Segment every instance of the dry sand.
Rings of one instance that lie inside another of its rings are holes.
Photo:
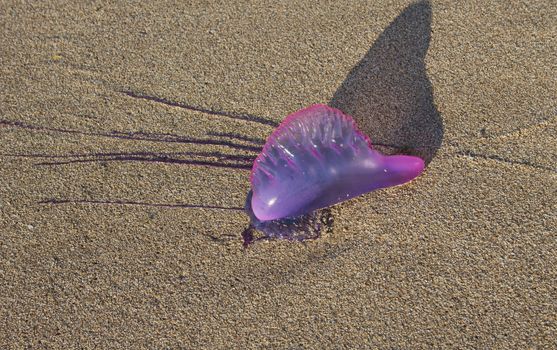
[[[314,1],[136,3],[123,5],[2,1],[0,11],[0,349],[147,348],[226,349],[449,348],[555,348],[557,323],[557,147],[556,94],[557,10],[552,1],[445,1],[412,5],[406,1],[369,1],[320,4]],[[249,184],[249,161],[264,139],[285,115],[311,103],[329,103],[352,114],[372,140],[397,147],[382,147],[383,151],[417,153],[429,159],[425,173],[409,185],[375,192],[333,207],[334,229],[317,240],[300,243],[281,241],[259,242],[244,250],[240,236],[249,221],[241,209]],[[177,207],[140,204],[186,204]],[[194,207],[204,205],[231,209]]]

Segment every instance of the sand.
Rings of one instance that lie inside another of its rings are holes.
[[[321,4],[312,1],[136,3],[132,4],[3,2],[0,10],[0,349],[143,349],[305,349],[554,348],[557,341],[557,79],[557,9],[551,1],[447,1],[413,4],[407,1],[356,1]],[[312,103],[327,103],[352,114],[383,152],[418,154],[429,162],[422,176],[408,185],[370,193],[332,208],[333,228],[318,239],[305,242],[259,241],[244,250],[241,235],[249,221],[241,209],[249,186],[249,164],[266,137],[287,114]]]

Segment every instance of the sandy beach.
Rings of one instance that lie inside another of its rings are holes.
[[[557,341],[557,7],[550,1],[369,1],[323,2],[290,0],[286,1],[203,1],[106,4],[102,2],[1,2],[0,11],[0,349],[553,349]],[[242,234],[250,222],[243,210],[252,163],[268,136],[286,115],[313,103],[324,103],[349,113],[382,153],[418,155],[427,161],[425,173],[407,185],[372,192],[330,208],[331,224],[319,239],[300,242],[264,239],[244,248]]]

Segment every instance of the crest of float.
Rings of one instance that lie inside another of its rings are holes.
[[[319,103],[289,115],[271,135],[254,163],[250,179],[253,193],[251,204],[254,215],[260,220],[265,221],[301,215],[320,209],[377,189],[403,184],[417,177],[423,171],[424,163],[421,158],[403,155],[386,156],[374,150],[368,137],[359,131],[353,119],[339,110]]]

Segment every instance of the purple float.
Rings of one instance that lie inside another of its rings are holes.
[[[256,159],[253,166],[250,179],[253,193],[251,200],[251,208],[258,220],[265,221],[297,216],[309,213],[320,208],[324,208],[374,190],[403,184],[417,177],[424,170],[424,161],[418,157],[403,155],[386,156],[374,150],[368,137],[359,131],[354,120],[337,109],[321,104],[317,104],[290,114],[269,137],[262,151]]]

